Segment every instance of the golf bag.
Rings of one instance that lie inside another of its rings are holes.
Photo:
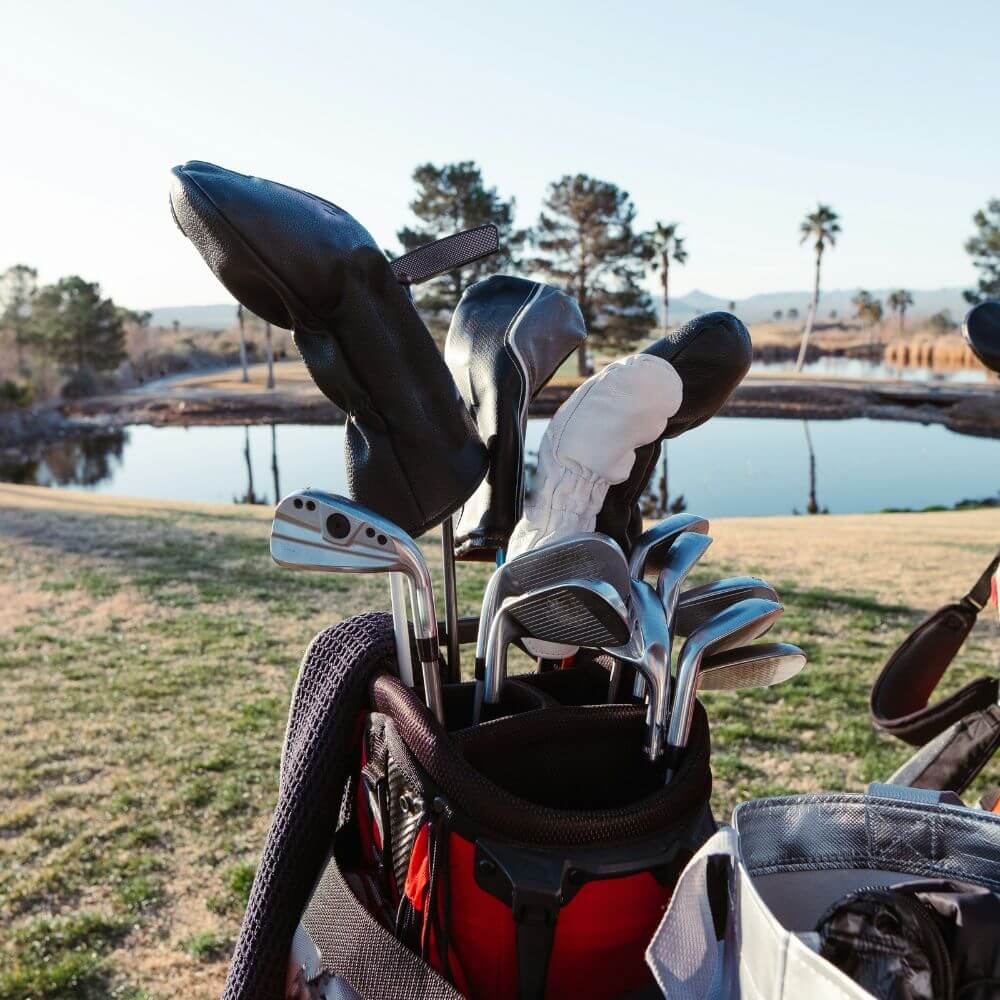
[[[473,684],[445,686],[446,731],[395,675],[393,630],[388,614],[368,614],[349,619],[317,635],[306,654],[296,686],[283,753],[278,801],[229,973],[226,1000],[347,995],[348,988],[366,998],[552,997],[570,995],[613,997],[655,989],[642,955],[684,866],[715,829],[708,804],[711,784],[707,719],[698,709],[687,751],[673,780],[665,786],[663,764],[650,764],[644,756],[645,710],[639,706],[599,704],[608,684],[605,666],[584,660],[580,667],[508,680],[503,696],[504,717],[472,728]]]
[[[997,600],[996,587],[1000,564],[999,553],[962,600],[943,606],[921,623],[892,654],[874,683],[870,698],[871,714],[875,726],[921,749],[888,780],[894,784],[962,793],[1000,748],[1000,710],[997,677],[980,677],[934,705],[928,704],[933,692],[964,643],[982,611]],[[993,809],[997,796],[987,807]]]
[[[996,946],[996,922],[1000,914],[1000,817],[965,807],[953,794],[875,784],[866,795],[834,794],[755,800],[738,806],[731,826],[723,827],[705,844],[681,876],[665,916],[646,954],[664,996],[684,1000],[743,997],[754,1000],[871,1000],[935,1000],[958,997],[983,1000],[1000,992],[1000,950]]]

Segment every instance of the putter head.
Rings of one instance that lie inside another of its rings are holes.
[[[415,618],[415,631],[418,637],[436,637],[437,629],[430,575],[422,553],[412,537],[393,522],[345,497],[308,488],[286,496],[276,506],[269,545],[272,557],[281,567],[326,572],[369,573],[401,572],[408,577]]]
[[[497,568],[491,577],[484,592],[476,653],[478,673],[483,664],[491,623],[502,603],[510,597],[520,596],[561,581],[576,580],[602,581],[611,585],[622,601],[628,601],[629,579],[628,567],[620,547],[608,536],[593,532],[579,532],[521,554]]]
[[[740,576],[716,580],[680,593],[676,608],[673,627],[673,635],[688,636],[720,611],[742,600],[755,597],[778,602],[778,594],[765,580],[751,576]]]
[[[980,303],[972,308],[965,317],[962,329],[964,339],[974,353],[985,366],[995,372],[1000,373],[1000,302],[989,300]]]
[[[525,594],[507,598],[493,620],[487,645],[483,696],[487,703],[495,704],[499,700],[501,688],[506,677],[506,649],[510,642],[519,637],[529,637],[593,648],[625,643],[631,631],[628,607],[616,589],[609,583],[599,580],[571,579],[551,584]]]
[[[698,690],[712,691],[735,690],[767,687],[781,683],[799,673],[807,663],[807,656],[799,647],[789,643],[762,643],[754,645],[741,646],[704,658],[698,678]]]
[[[704,657],[729,650],[755,639],[767,631],[783,612],[783,606],[777,602],[756,598],[750,598],[737,603],[717,614],[688,637],[678,657],[676,694],[670,719],[666,742],[674,754],[686,745],[693,715],[700,669]]]
[[[670,655],[671,637],[662,603],[653,587],[643,580],[633,580],[631,585],[630,634],[626,643],[616,646],[603,646],[602,651],[634,668],[644,679],[645,689],[650,692],[647,724],[646,753],[651,760],[656,760],[662,751],[663,727],[668,713],[671,681],[670,668]]]
[[[657,591],[667,615],[668,622],[672,622],[683,581],[711,545],[713,539],[705,533],[683,532],[676,540],[667,552],[663,567],[658,575],[657,584]]]
[[[679,513],[664,519],[642,533],[635,541],[629,559],[629,572],[634,579],[643,579],[647,572],[659,572],[663,567],[667,553],[678,537],[685,531],[704,535],[708,533],[709,523],[707,519],[691,513]]]

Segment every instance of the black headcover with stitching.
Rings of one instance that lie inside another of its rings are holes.
[[[524,487],[524,437],[529,403],[569,355],[586,337],[585,322],[576,300],[552,286],[514,276],[496,275],[475,283],[464,292],[452,319],[444,350],[446,362],[488,448],[490,469],[486,478],[464,506],[455,531],[457,557],[469,560],[494,560],[497,550],[504,548],[522,512]]]
[[[486,449],[434,342],[375,240],[346,210],[307,192],[196,160],[174,168],[169,203],[180,230],[191,240],[217,277],[239,302],[266,321],[293,331],[295,343],[317,385],[347,416],[345,446],[348,481],[352,497],[418,536],[463,505],[487,472]]]
[[[679,374],[683,388],[683,402],[658,439],[636,450],[636,459],[628,479],[610,488],[596,522],[596,530],[609,535],[628,553],[643,526],[638,501],[654,470],[663,438],[673,438],[705,422],[719,411],[748,372],[752,359],[752,348],[749,332],[738,318],[726,312],[712,312],[698,317],[653,343],[641,353],[653,354],[670,362]]]

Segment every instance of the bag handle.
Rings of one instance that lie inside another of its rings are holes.
[[[914,746],[922,746],[973,712],[981,712],[996,704],[1000,691],[996,677],[979,678],[935,705],[928,705],[932,694],[974,626],[977,616],[989,602],[993,577],[1000,565],[999,552],[968,593],[958,602],[943,606],[926,619],[901,643],[883,667],[871,690],[870,706],[873,722],[879,728]]]

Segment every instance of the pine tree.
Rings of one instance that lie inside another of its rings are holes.
[[[517,266],[527,233],[514,229],[515,200],[502,200],[495,187],[486,187],[480,167],[472,160],[438,166],[430,163],[418,166],[412,175],[418,191],[410,206],[419,223],[399,230],[396,236],[406,251],[463,230],[490,223],[498,227],[501,252],[452,272],[416,288],[419,304],[429,310],[454,310],[465,289],[488,274]]]
[[[977,231],[965,244],[965,250],[973,259],[973,264],[979,272],[977,290],[965,291],[964,296],[967,301],[974,304],[987,299],[1000,299],[1000,199],[994,198],[989,201],[985,209],[979,210],[972,218]]]
[[[656,318],[649,294],[641,286],[648,249],[642,235],[634,231],[635,208],[628,194],[612,183],[581,174],[567,175],[550,185],[532,240],[540,254],[532,264],[550,280],[577,299],[587,325],[590,346],[620,352],[633,350],[652,328]],[[578,370],[583,376],[589,372],[585,345],[578,351]]]
[[[110,371],[116,368],[125,357],[124,340],[124,325],[121,312],[110,298],[102,298],[99,284],[87,282],[78,276],[70,276],[42,288],[34,299],[32,317],[32,333],[65,372],[74,373]]]
[[[33,301],[37,293],[37,270],[26,265],[20,264],[11,267],[0,276],[0,326],[10,331],[15,346],[18,372],[23,373],[25,369],[24,353],[31,340],[31,318]]]

